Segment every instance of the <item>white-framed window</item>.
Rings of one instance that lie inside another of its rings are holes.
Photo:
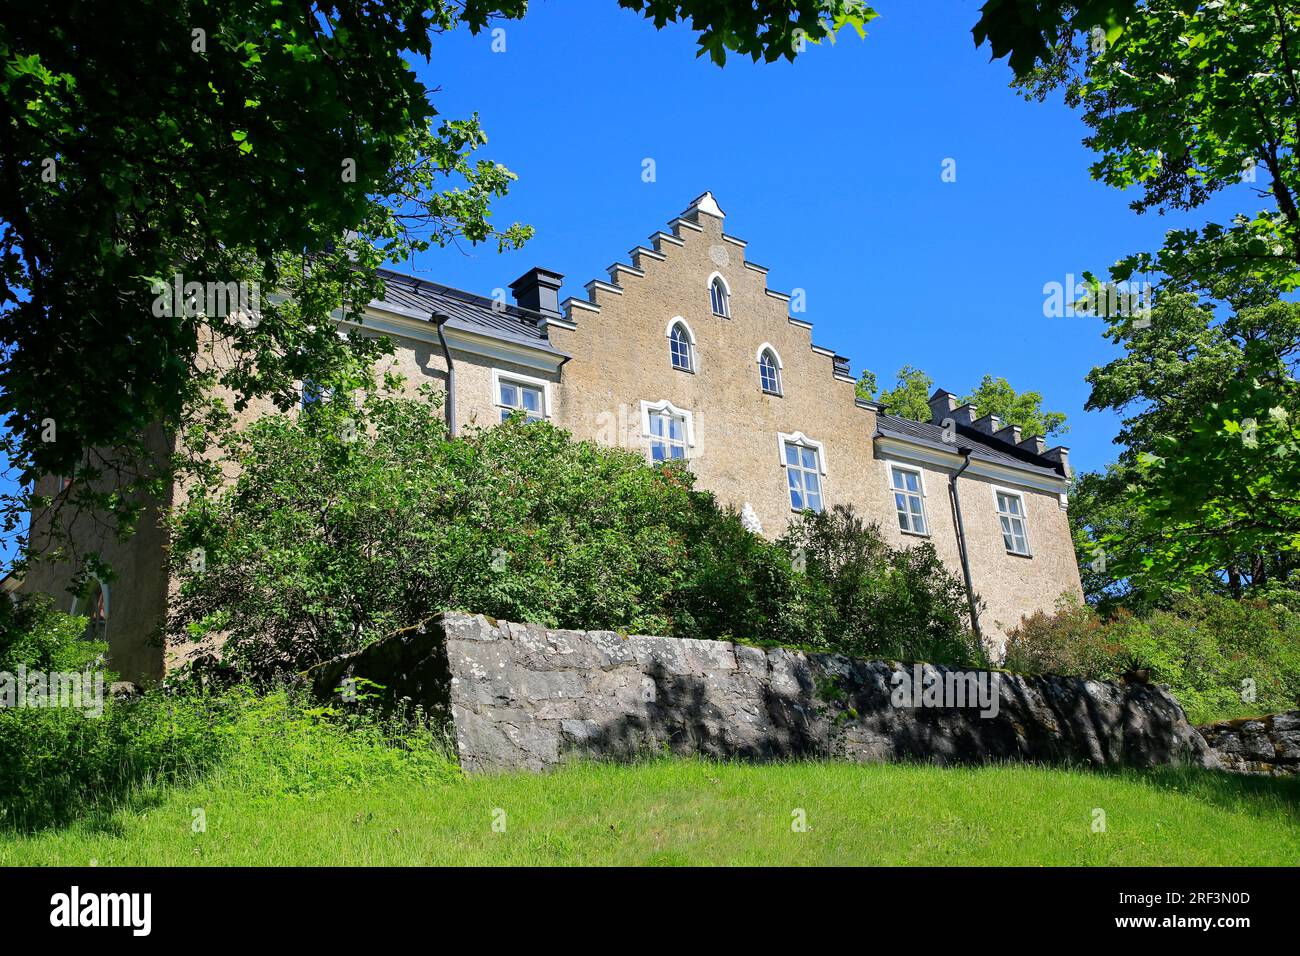
[[[653,403],[642,400],[641,405],[642,433],[648,445],[650,462],[656,464],[677,460],[686,460],[695,441],[692,415],[690,411],[676,407],[668,399]]]
[[[685,418],[667,411],[650,412],[650,461],[655,464],[676,460],[685,460],[687,448]]]
[[[730,317],[729,304],[729,289],[725,281],[720,274],[715,273],[711,276],[709,284],[712,310],[714,314],[723,317]]]
[[[500,420],[504,421],[515,412],[523,412],[526,420],[532,422],[548,418],[550,414],[549,381],[493,369],[494,401],[499,410]]]
[[[669,323],[667,332],[671,362],[673,369],[690,372],[695,372],[695,357],[694,338],[684,319],[677,317]]]
[[[996,509],[1006,550],[1010,554],[1030,556],[1024,496],[1019,492],[1003,488],[994,487],[993,491]]]
[[[108,585],[93,574],[89,579],[82,594],[75,596],[72,601],[71,612],[73,616],[87,616],[87,625],[83,636],[85,640],[106,641],[110,602]]]
[[[792,510],[799,511],[807,509],[820,512],[824,505],[824,494],[822,482],[826,467],[823,445],[797,432],[790,435],[780,433],[778,437],[782,465],[786,473],[787,488]]]
[[[305,410],[328,402],[333,398],[334,390],[330,387],[321,385],[311,380],[305,380],[301,383],[300,402],[300,407]]]
[[[774,347],[765,342],[759,349],[756,357],[759,373],[759,378],[762,391],[767,394],[782,395],[782,362]]]
[[[924,507],[925,488],[923,474],[919,469],[891,463],[889,467],[891,488],[900,530],[909,534],[928,536],[929,530]]]

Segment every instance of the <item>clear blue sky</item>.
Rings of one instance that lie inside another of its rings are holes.
[[[870,367],[885,386],[904,363],[922,367],[944,388],[963,393],[987,373],[1004,376],[1018,389],[1039,389],[1047,407],[1067,413],[1071,431],[1062,438],[1077,469],[1099,469],[1115,457],[1116,417],[1085,411],[1087,371],[1114,355],[1097,318],[1044,318],[1042,285],[1090,270],[1100,274],[1121,255],[1157,247],[1166,228],[1257,207],[1245,190],[1191,216],[1138,216],[1126,206],[1131,197],[1089,179],[1084,124],[1063,103],[1028,103],[1009,87],[1010,69],[973,45],[978,3],[883,1],[865,40],[846,30],[834,46],[811,47],[796,63],[754,64],[734,57],[721,69],[695,55],[695,36],[683,25],[661,30],[610,0],[564,3],[535,1],[524,21],[504,23],[506,51],[494,54],[491,35],[462,33],[435,40],[435,61],[416,65],[442,116],[456,118],[477,110],[490,140],[482,152],[517,172],[519,180],[495,218],[532,224],[538,235],[521,251],[498,256],[494,246],[430,252],[418,257],[414,270],[437,281],[489,294],[537,264],[566,274],[565,295],[583,296],[582,286],[683,210],[693,197],[710,188],[726,212],[728,232],[748,241],[747,256],[768,268],[771,289],[805,288],[815,341],[850,357],[854,373]],[[658,181],[642,182],[642,160],[655,159]],[[957,182],[941,181],[941,163],[956,159]]]

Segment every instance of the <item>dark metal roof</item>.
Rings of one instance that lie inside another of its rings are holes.
[[[957,429],[963,447],[970,447],[972,458],[1011,467],[1038,474],[1063,477],[1055,462],[967,426],[958,424]],[[950,453],[956,452],[953,444],[942,441],[943,430],[940,426],[885,413],[877,413],[877,435],[916,443]]]
[[[447,326],[511,341],[556,353],[549,340],[543,325],[544,316],[513,304],[499,302],[487,297],[381,268],[378,272],[385,284],[384,297],[371,303],[372,307],[385,309],[428,321],[432,315],[447,315]]]

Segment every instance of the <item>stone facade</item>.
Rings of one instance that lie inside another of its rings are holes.
[[[795,513],[789,494],[783,440],[815,448],[823,507],[846,504],[880,525],[895,546],[928,539],[955,574],[964,573],[953,483],[958,490],[970,583],[984,604],[980,631],[995,652],[1021,615],[1054,607],[1062,596],[1082,596],[1064,502],[1068,473],[1064,449],[1046,451],[954,411],[955,429],[939,429],[948,412],[940,408],[933,424],[904,428],[880,407],[857,399],[848,359],[812,342],[812,328],[789,295],[767,288],[765,268],[748,260],[746,242],[724,232],[723,211],[708,192],[610,271],[610,280],[587,283],[587,298],[559,301],[560,275],[533,269],[512,286],[519,301],[513,305],[392,273],[384,301],[370,303],[362,329],[391,337],[397,347],[389,367],[402,373],[412,391],[425,383],[445,392],[451,380],[443,337],[454,367],[454,428],[487,425],[500,421],[502,381],[535,387],[543,395],[542,415],[579,437],[648,451],[648,411],[661,408],[686,420],[686,458],[700,485],[745,513],[768,536],[779,536]],[[118,573],[107,631],[115,666],[130,680],[157,678],[178,661],[166,655],[158,638],[168,588],[163,563],[165,539],[157,523],[160,508],[184,496],[179,487],[146,516],[136,540],[110,549]],[[890,483],[895,464],[918,473],[926,524],[924,536],[901,531]],[[1008,552],[995,502],[999,490],[1013,493],[1023,506],[1029,554]],[[690,330],[692,369],[673,368],[668,335],[675,320]],[[70,569],[34,570],[25,587],[55,593],[66,607],[72,599],[61,591]],[[779,366],[779,395],[763,389],[757,359],[767,349]],[[727,291],[726,315],[715,314],[709,286],[716,278]],[[248,418],[267,409],[254,403]]]
[[[719,642],[549,629],[448,613],[421,634],[406,634],[321,666],[312,674],[318,694],[329,697],[346,677],[363,677],[386,686],[391,697],[406,697],[451,720],[460,761],[468,771],[543,770],[574,757],[621,760],[662,753],[743,759],[834,758],[865,762],[904,760],[961,763],[1001,760],[1143,766],[1185,763],[1214,768],[1218,763],[1172,697],[1160,688],[1052,677],[1029,678],[989,671],[957,672],[950,669]],[[921,686],[937,681],[970,689],[965,701],[950,697],[944,706],[927,706],[920,690],[912,701],[901,700],[896,689],[918,677]]]
[[[1224,768],[1238,773],[1278,776],[1300,774],[1300,710],[1285,713],[1224,721],[1198,728],[1201,734],[1219,758]]]

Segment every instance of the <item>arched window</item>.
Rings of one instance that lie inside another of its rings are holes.
[[[781,370],[779,360],[771,348],[766,347],[760,350],[758,361],[761,385],[763,392],[775,395],[781,395]]]
[[[109,611],[109,599],[108,586],[97,577],[91,576],[83,592],[73,599],[72,615],[87,617],[87,625],[83,636],[86,640],[105,641]]]
[[[710,287],[712,310],[715,315],[729,317],[729,292],[725,282],[721,276],[716,275],[711,279]]]
[[[690,372],[694,372],[693,343],[690,334],[684,323],[680,321],[676,321],[671,324],[669,331],[669,339],[672,368]]]

